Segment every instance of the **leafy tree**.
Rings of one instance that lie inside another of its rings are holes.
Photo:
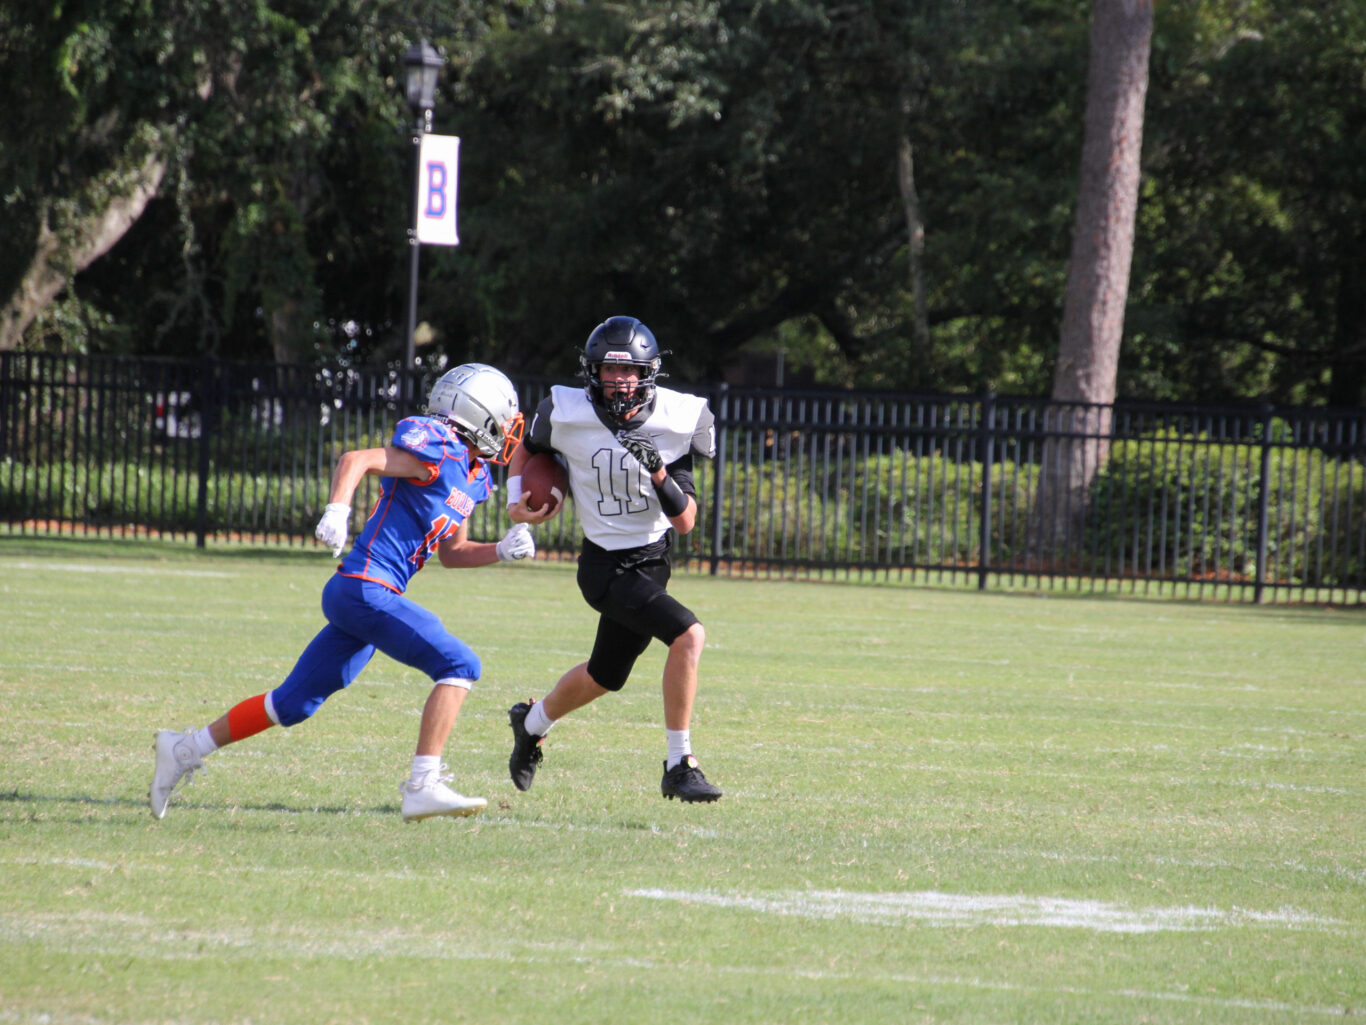
[[[746,341],[791,334],[794,325],[812,325],[867,384],[929,383],[917,371],[932,359],[908,351],[907,232],[897,175],[900,144],[913,130],[929,176],[946,164],[958,138],[950,81],[979,71],[964,5],[943,3],[931,15],[870,5],[675,3],[561,6],[545,20],[508,26],[454,67],[456,114],[463,136],[462,248],[450,256],[451,277],[459,284],[445,295],[435,317],[470,355],[514,352],[514,359],[568,367],[574,348],[602,316],[629,309],[648,319],[686,373],[716,376]],[[927,185],[927,218],[940,191]]]
[[[952,61],[934,75],[926,110],[936,115],[922,127],[927,235],[926,256],[933,344],[929,352],[913,355],[922,365],[914,386],[1040,394],[1048,389],[1052,355],[1056,350],[1071,221],[1075,205],[1085,86],[1087,2],[1034,2],[1004,5],[970,21]]]
[[[1366,250],[1366,101],[1361,70],[1366,64],[1366,10],[1358,4],[1249,2],[1175,7],[1155,54],[1150,176],[1140,213],[1142,241],[1135,269],[1134,331],[1121,373],[1130,391],[1162,397],[1258,396],[1283,402],[1329,401],[1350,406],[1366,400]]]
[[[181,124],[166,102],[168,79],[194,80],[194,71],[165,46],[174,26],[161,24],[144,5],[120,5],[102,14],[98,4],[73,2],[46,9],[41,4],[0,9],[0,36],[4,41],[3,81],[8,110],[1,130],[0,169],[9,243],[0,254],[0,294],[12,296],[0,315],[0,348],[11,348],[73,277],[112,247],[162,186]]]
[[[118,4],[65,0],[0,6],[0,76],[8,106],[0,127],[0,189],[10,244],[0,256],[0,346],[295,359],[396,360],[400,354],[412,164],[395,62],[420,34],[448,56],[435,130],[462,136],[460,248],[423,250],[420,314],[437,339],[424,358],[488,358],[517,369],[570,373],[581,338],[605,314],[629,310],[645,317],[671,349],[677,377],[717,377],[746,349],[780,350],[823,383],[899,388],[1046,393],[1057,348],[1082,135],[1088,16],[1087,0],[934,0],[913,4],[657,0],[605,5],[569,0],[296,0],[134,0]],[[1194,0],[1160,7],[1156,22],[1133,271],[1117,385],[1125,396],[1360,401],[1366,362],[1361,313],[1362,131],[1363,8],[1317,1],[1292,8],[1266,0]]]
[[[0,32],[7,44],[4,77],[19,116],[5,121],[0,173],[16,243],[0,259],[0,294],[12,294],[0,346],[13,346],[37,313],[50,312],[29,334],[29,344],[82,348],[88,331],[106,348],[303,358],[334,345],[333,318],[342,315],[360,337],[391,315],[396,275],[375,277],[374,254],[398,249],[403,193],[399,188],[401,101],[383,72],[404,49],[398,27],[382,28],[359,0],[311,0],[282,13],[263,0],[154,0],[112,5],[66,0],[45,10],[3,13]],[[50,300],[88,266],[53,317]],[[119,326],[115,332],[99,328],[105,318]]]

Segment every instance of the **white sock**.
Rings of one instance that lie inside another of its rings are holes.
[[[193,741],[196,747],[198,755],[202,758],[217,750],[218,746],[212,737],[207,726],[196,731],[193,737]]]
[[[554,720],[550,719],[544,711],[544,705],[542,701],[537,701],[528,713],[524,722],[524,726],[528,733],[538,736],[544,736],[554,724]]]
[[[427,756],[415,755],[412,762],[411,781],[415,784],[422,784],[429,777],[440,772],[440,756]]]
[[[666,737],[668,748],[668,754],[666,762],[666,770],[674,767],[681,761],[692,753],[689,730],[666,730]]]

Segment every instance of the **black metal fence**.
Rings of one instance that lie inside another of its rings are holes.
[[[676,549],[680,565],[724,575],[1079,589],[1239,600],[1366,604],[1366,411],[1120,403],[1113,407],[1064,406],[1037,399],[677,386],[708,396],[717,417],[719,458],[698,467],[700,524]],[[10,535],[166,536],[206,543],[310,545],[338,454],[348,448],[386,444],[395,420],[417,409],[430,381],[384,370],[0,353],[0,523]],[[542,552],[570,555],[578,548],[573,502],[564,516],[537,530]],[[495,538],[509,525],[501,502],[482,505],[471,519],[472,536]],[[554,382],[544,377],[512,374],[529,411]],[[378,487],[368,480],[354,502],[357,528]]]

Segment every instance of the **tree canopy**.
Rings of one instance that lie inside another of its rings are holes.
[[[0,128],[0,186],[9,243],[0,255],[0,292],[10,324],[22,321],[23,285],[56,280],[56,291],[6,343],[24,348],[313,360],[395,361],[401,355],[413,160],[399,64],[406,46],[424,36],[446,54],[434,130],[462,138],[459,248],[423,248],[420,315],[434,330],[422,358],[485,359],[515,369],[570,373],[582,338],[606,315],[628,312],[651,324],[679,377],[718,377],[747,351],[784,351],[788,367],[826,384],[1046,394],[1055,360],[1081,149],[1090,5],[1082,0],[742,4],[724,0],[627,0],[623,3],[346,0],[142,0],[29,2],[0,9],[0,74],[10,106]],[[1154,26],[1139,208],[1119,383],[1120,396],[1360,403],[1366,383],[1365,272],[1366,12],[1325,0],[1289,7],[1264,0],[1189,0],[1159,6]],[[898,160],[911,151],[923,247],[914,259]],[[103,253],[86,259],[111,210],[131,215],[141,188],[145,205]]]

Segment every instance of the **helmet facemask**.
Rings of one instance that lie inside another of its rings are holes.
[[[657,357],[647,363],[627,359],[616,360],[608,359],[590,364],[586,357],[581,357],[581,364],[593,404],[614,420],[624,423],[634,411],[648,405],[654,398],[657,379],[665,375],[660,373],[661,360]],[[622,383],[603,381],[602,368],[609,365],[635,367],[639,380],[628,390]]]

